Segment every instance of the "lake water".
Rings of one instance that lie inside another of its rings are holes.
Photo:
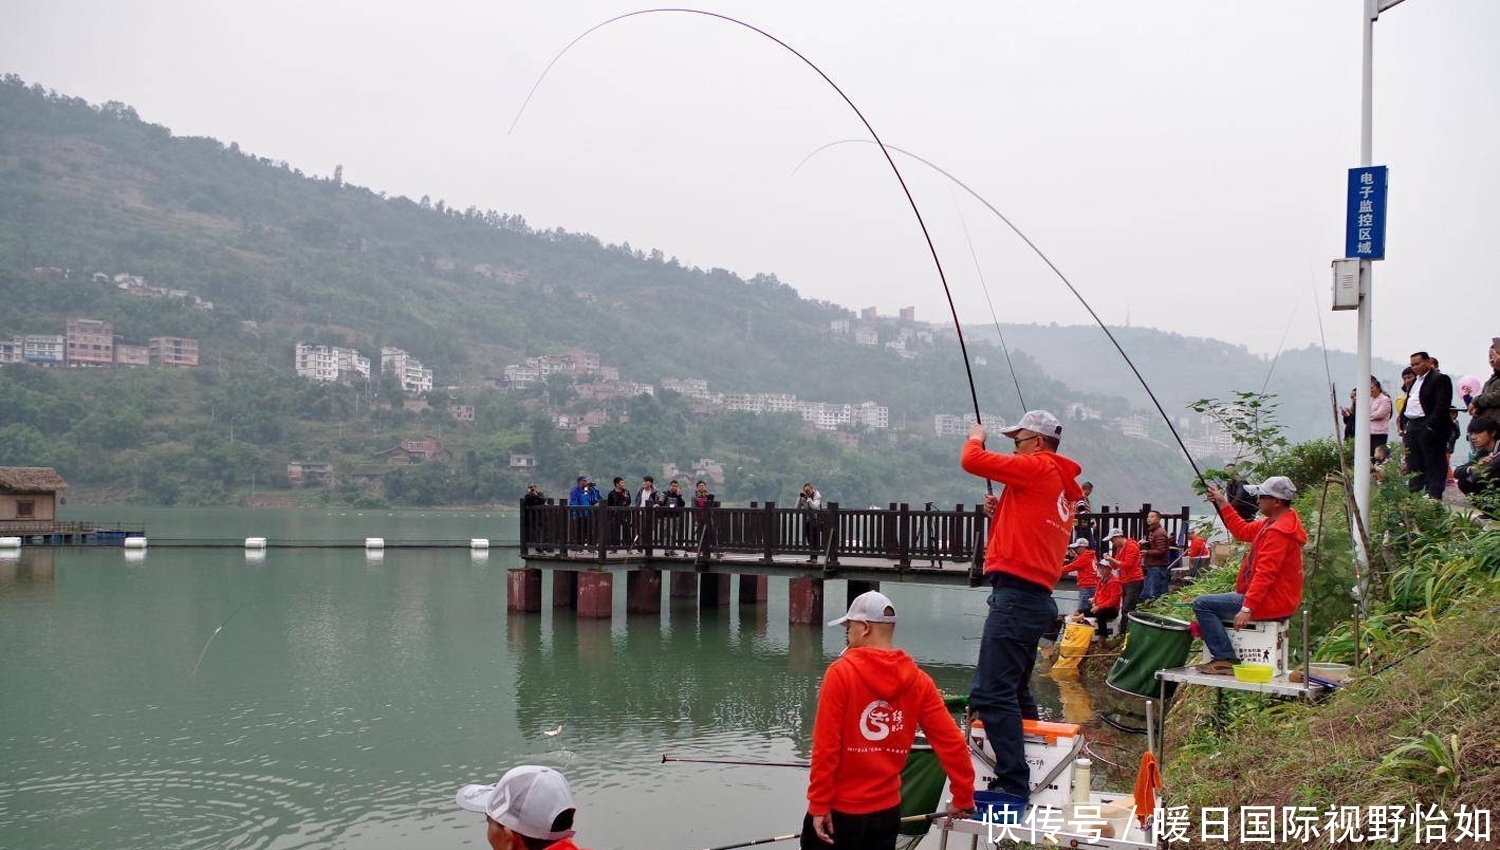
[[[513,549],[477,557],[462,549],[388,551],[374,560],[358,549],[274,549],[255,561],[239,550],[161,547],[133,562],[119,549],[29,549],[0,561],[0,848],[383,848],[484,846],[482,817],[456,810],[452,793],[465,781],[492,781],[517,762],[553,764],[567,775],[579,800],[579,842],[597,850],[667,850],[724,844],[798,830],[805,801],[805,769],[662,763],[662,756],[795,762],[806,759],[819,677],[843,644],[843,630],[787,626],[786,580],[772,580],[769,604],[699,612],[693,600],[675,600],[658,615],[626,617],[620,580],[613,620],[581,620],[550,607],[550,587],[541,614],[514,617],[506,613],[506,570],[520,564]],[[515,515],[450,512],[121,508],[73,511],[71,516],[143,522],[154,542],[267,536],[274,540],[515,540]],[[967,691],[987,592],[886,584],[903,617],[896,637],[946,691]],[[1086,721],[1104,697],[1038,676],[1036,689],[1057,716]],[[844,583],[827,583],[828,618],[843,611]]]

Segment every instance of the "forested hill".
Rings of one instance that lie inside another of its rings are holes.
[[[721,269],[686,268],[660,251],[604,244],[588,234],[533,230],[519,214],[447,207],[440,199],[395,197],[344,182],[339,174],[316,177],[213,139],[176,137],[121,103],[93,106],[8,75],[0,85],[0,336],[60,333],[67,317],[103,318],[128,343],[163,334],[200,339],[204,365],[195,371],[0,368],[0,464],[57,465],[69,481],[121,488],[146,501],[226,502],[255,482],[284,485],[288,460],[328,460],[341,472],[375,464],[376,454],[405,438],[440,432],[457,460],[387,475],[387,495],[406,502],[510,501],[522,474],[505,469],[508,452],[532,453],[548,490],[579,472],[659,475],[663,463],[714,457],[736,472],[719,490],[730,501],[789,498],[811,476],[845,504],[974,500],[976,483],[956,471],[954,438],[932,438],[933,413],[963,413],[972,407],[958,347],[947,333],[884,317],[875,347],[830,331],[830,320],[854,318],[846,307],[808,300],[769,273],[746,280]],[[891,431],[862,435],[856,449],[803,433],[794,418],[737,414],[706,418],[676,395],[632,402],[582,444],[552,424],[556,414],[582,415],[590,405],[566,392],[503,395],[483,386],[507,364],[573,347],[594,351],[627,382],[702,377],[717,392],[778,392],[837,403],[875,402],[890,408]],[[1069,449],[1112,500],[1182,504],[1189,468],[1161,435],[1127,440],[1098,421],[1071,425]],[[291,375],[295,341],[354,346],[377,359],[381,345],[404,348],[437,373],[431,411],[407,413],[385,385],[368,390],[311,384]],[[1023,352],[1018,362],[1028,403],[1063,410],[1075,400],[1116,415],[1125,411],[1119,392],[1066,388]],[[1014,417],[1021,409],[999,350],[981,340],[970,345],[984,411]],[[130,297],[109,281],[116,274],[132,275],[203,301]],[[475,423],[455,423],[446,412],[448,402],[475,406]],[[911,333],[907,357],[883,344]]]

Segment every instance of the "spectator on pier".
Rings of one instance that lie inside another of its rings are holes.
[[[816,563],[821,549],[822,530],[825,520],[821,494],[810,482],[804,484],[800,492],[796,506],[802,519],[802,526],[804,538],[810,550],[810,555],[807,559],[808,563]]]
[[[1493,495],[1500,490],[1500,453],[1497,449],[1497,442],[1500,438],[1500,422],[1489,416],[1476,416],[1470,422],[1467,430],[1477,455],[1475,461],[1460,466],[1455,472],[1458,488],[1466,495],[1486,494]]]
[[[901,775],[918,729],[924,733],[948,777],[953,796],[948,811],[949,817],[965,817],[974,807],[975,773],[966,741],[931,677],[920,669],[906,652],[893,645],[897,616],[891,600],[877,591],[869,591],[854,599],[846,615],[828,624],[845,628],[848,648],[828,666],[820,688],[812,740],[807,810],[800,836],[802,850],[861,850],[894,847],[900,827]]]
[[[522,513],[522,521],[526,530],[526,539],[532,541],[540,539],[542,535],[542,520],[538,513],[532,509],[546,504],[547,500],[544,494],[540,492],[536,484],[530,483],[521,501]],[[538,547],[537,552],[546,553],[550,549]]]
[[[693,500],[694,533],[699,547],[699,556],[711,556],[718,559],[723,557],[722,552],[715,551],[716,543],[716,529],[712,509],[718,505],[714,494],[710,493],[705,481],[700,480],[696,482]]]
[[[1078,591],[1077,612],[1084,612],[1090,609],[1097,585],[1097,576],[1094,568],[1097,561],[1093,546],[1088,539],[1080,537],[1073,542],[1072,547],[1075,556],[1063,565],[1062,574],[1074,574]]]
[[[606,507],[620,509],[608,511],[611,527],[611,542],[614,549],[624,547],[632,551],[634,538],[632,516],[628,508],[632,507],[633,497],[626,486],[624,477],[616,476],[613,480],[613,489],[605,496]]]
[[[1251,620],[1280,620],[1290,617],[1300,605],[1303,588],[1302,546],[1307,542],[1307,534],[1296,511],[1290,506],[1297,492],[1289,478],[1274,476],[1250,488],[1265,519],[1246,523],[1230,508],[1228,499],[1217,487],[1209,486],[1207,496],[1232,536],[1252,545],[1243,559],[1234,592],[1200,595],[1191,603],[1211,660],[1197,666],[1198,672],[1217,675],[1233,675],[1233,666],[1239,661],[1225,626],[1227,620],[1237,630],[1244,628]]]
[[[655,507],[661,502],[661,494],[655,489],[653,476],[648,475],[643,477],[643,482],[636,494],[634,503],[636,507],[646,508]]]
[[[678,548],[683,546],[683,509],[686,505],[685,495],[681,492],[679,481],[673,478],[669,483],[667,490],[660,495],[659,504],[661,508],[658,526],[658,534],[667,555],[675,555]]]
[[[523,765],[510,769],[493,785],[469,784],[458,790],[456,797],[458,806],[463,810],[484,814],[486,819],[486,839],[492,850],[581,850],[572,839],[576,833],[573,827],[576,805],[569,785],[561,773],[549,767]]]
[[[1116,527],[1108,531],[1113,553],[1103,558],[1115,572],[1121,587],[1120,617],[1122,625],[1128,616],[1135,608],[1141,596],[1145,577],[1142,565],[1142,556],[1140,546],[1135,540],[1128,538],[1122,528]]]
[[[986,429],[978,423],[970,429],[960,459],[965,472],[1005,485],[1001,497],[986,496],[991,529],[984,559],[985,576],[992,586],[975,675],[970,692],[971,705],[983,721],[985,732],[996,756],[995,777],[990,788],[1030,800],[1030,769],[1024,754],[1023,718],[1038,719],[1037,707],[1029,686],[1041,637],[1054,625],[1058,611],[1052,596],[1073,530],[1073,510],[1084,494],[1076,479],[1082,467],[1057,452],[1063,427],[1049,411],[1026,411],[1017,425],[1001,430],[1014,444],[1013,454],[1002,454],[985,449]]]
[[[1142,540],[1142,563],[1144,575],[1144,584],[1140,596],[1143,601],[1154,599],[1166,593],[1170,587],[1171,539],[1164,527],[1159,512],[1153,510],[1147,514],[1145,534]]]
[[[590,532],[594,511],[591,509],[601,501],[601,495],[586,475],[579,475],[569,495],[570,515],[573,534],[570,543],[582,548],[588,548],[594,540]]]
[[[1410,366],[1403,368],[1401,373],[1402,389],[1402,396],[1395,401],[1395,407],[1398,436],[1404,437],[1406,430],[1406,407],[1409,401],[1410,390],[1416,379],[1415,371]]]
[[[1492,343],[1488,351],[1488,361],[1493,370],[1492,374],[1484,383],[1480,391],[1468,402],[1468,412],[1475,417],[1486,416],[1500,421],[1500,336],[1492,338]]]
[[[1453,396],[1451,379],[1436,368],[1436,361],[1424,351],[1417,351],[1410,356],[1411,366],[1417,377],[1409,393],[1405,412],[1407,423],[1405,437],[1407,466],[1411,477],[1408,484],[1410,492],[1417,493],[1425,490],[1429,498],[1441,500],[1448,478],[1447,445],[1453,424],[1449,413]]]

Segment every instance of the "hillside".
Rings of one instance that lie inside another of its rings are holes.
[[[8,305],[0,336],[58,332],[69,317],[104,318],[123,341],[170,334],[201,339],[204,364],[195,370],[51,370],[29,367],[0,369],[0,463],[52,463],[73,481],[122,488],[145,500],[219,502],[248,487],[285,484],[287,460],[328,460],[344,471],[373,463],[374,454],[403,439],[435,432],[455,451],[456,462],[394,474],[394,498],[419,503],[513,499],[523,478],[503,466],[510,451],[535,454],[540,478],[553,490],[580,468],[632,477],[709,455],[742,475],[719,489],[726,500],[782,498],[809,476],[847,503],[974,501],[977,486],[954,468],[957,438],[932,438],[932,415],[972,409],[961,360],[952,334],[884,316],[875,326],[883,343],[908,336],[908,356],[830,332],[830,320],[854,318],[844,307],[805,299],[770,273],[743,280],[723,269],[686,268],[662,251],[603,244],[589,234],[534,230],[518,215],[410,199],[315,176],[207,138],[178,138],[118,102],[96,107],[11,77],[0,83],[0,295]],[[777,416],[709,416],[672,394],[618,405],[585,445],[551,425],[559,413],[579,415],[589,406],[568,389],[502,394],[485,384],[511,362],[576,346],[596,353],[627,382],[702,377],[718,392],[774,392],[839,403],[873,402],[889,407],[892,430],[861,435],[850,449]],[[1096,421],[1071,424],[1067,446],[1112,502],[1184,503],[1190,470],[1167,439],[1128,440]],[[314,386],[291,375],[292,348],[297,340],[356,347],[368,353],[388,345],[408,350],[437,373],[431,411],[407,413],[387,387]],[[1021,356],[1027,403],[1063,411],[1071,401],[1114,412],[1126,409],[1118,387],[1047,377],[1067,372],[1062,359]],[[1020,410],[998,349],[975,341],[970,354],[989,360],[975,372],[983,409],[1013,418]],[[110,283],[120,273],[191,295],[182,299],[136,299]],[[456,424],[443,413],[448,403],[474,405],[476,421]]]

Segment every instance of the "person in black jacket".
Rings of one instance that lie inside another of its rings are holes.
[[[669,482],[668,489],[661,494],[659,501],[660,508],[657,532],[657,537],[664,549],[666,555],[674,555],[676,549],[682,546],[682,509],[686,506],[685,495],[681,492],[679,482],[674,479]]]
[[[1417,377],[1410,391],[1405,411],[1407,425],[1404,440],[1407,451],[1407,469],[1411,477],[1408,484],[1409,491],[1415,493],[1425,490],[1429,498],[1441,500],[1448,478],[1447,445],[1452,423],[1449,413],[1453,396],[1452,379],[1436,369],[1433,358],[1424,350],[1411,354],[1410,364]]]
[[[1488,416],[1478,416],[1471,420],[1467,429],[1471,441],[1478,455],[1474,461],[1460,466],[1455,472],[1458,487],[1466,495],[1471,496],[1486,493],[1492,495],[1500,491],[1500,444],[1500,423]]]
[[[629,509],[632,504],[632,494],[626,487],[623,477],[616,476],[613,480],[613,488],[606,496],[605,501],[606,507],[616,509],[607,512],[610,519],[612,536],[611,543],[614,550],[622,546],[633,549],[634,534],[632,517]]]
[[[528,484],[527,490],[522,499],[522,521],[526,528],[526,539],[530,541],[540,540],[542,536],[542,519],[539,512],[531,509],[547,504],[547,500],[544,494],[540,492],[536,484]],[[543,547],[536,547],[536,551],[540,553],[548,553],[550,549]]]
[[[717,506],[716,498],[708,489],[705,480],[696,482],[693,500],[694,531],[699,543],[701,556],[711,556],[715,558],[722,558],[722,553],[714,551],[717,543],[713,512],[713,508]]]

